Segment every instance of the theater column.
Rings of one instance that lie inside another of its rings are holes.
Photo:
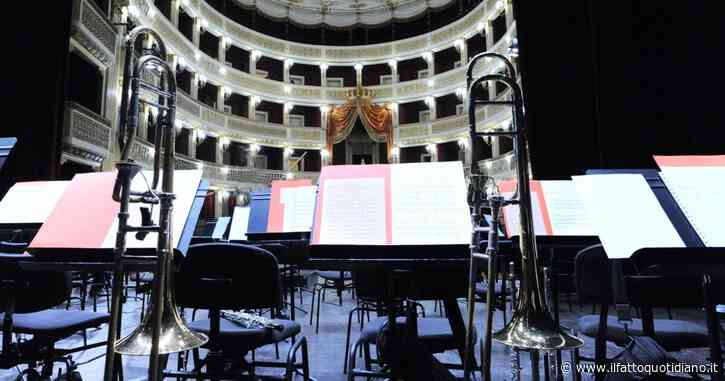
[[[393,141],[392,143],[393,147],[390,147],[391,151],[391,157],[392,163],[400,163],[400,149],[398,145],[400,132],[400,128],[398,107],[398,103],[393,103],[388,107],[390,107],[391,117],[391,126],[393,130]]]
[[[199,48],[201,29],[202,25],[201,24],[201,19],[197,17],[193,19],[193,32],[192,41],[195,47]]]
[[[259,98],[255,95],[251,95],[249,98],[248,105],[248,118],[252,121],[256,120],[255,119],[256,107],[259,102]]]
[[[179,17],[180,1],[178,0],[171,0],[171,5],[170,20],[173,24],[175,26],[178,28],[179,22]]]
[[[221,216],[222,206],[224,194],[224,189],[220,188],[215,192],[214,218],[218,218]]]
[[[192,128],[191,128],[189,132],[189,134],[187,134],[188,138],[188,156],[193,159],[196,159],[197,137],[196,138],[197,130]]]
[[[320,64],[321,80],[320,85],[321,83],[321,87],[326,87],[327,85],[327,71],[329,66],[326,64]]]
[[[321,124],[320,144],[322,148],[320,149],[321,161],[321,165],[324,166],[329,165],[331,161],[331,157],[332,153],[327,150],[327,145],[326,140],[328,124],[328,115],[330,108],[326,105],[320,106]]]
[[[294,63],[291,59],[286,59],[284,60],[283,69],[283,82],[286,84],[291,84],[290,77],[290,70]]]
[[[257,50],[252,50],[249,55],[250,59],[249,60],[249,74],[254,75],[252,76],[256,75],[256,65],[258,60],[260,56],[260,52],[256,51]]]
[[[198,72],[192,72],[191,74],[191,78],[190,95],[192,99],[197,100],[198,100],[199,80],[199,76]]]
[[[394,59],[388,62],[388,64],[391,72],[392,82],[393,83],[398,83],[398,82],[397,62],[395,59]]]
[[[354,67],[356,74],[356,86],[362,86],[362,77],[363,65],[361,64],[355,64]]]

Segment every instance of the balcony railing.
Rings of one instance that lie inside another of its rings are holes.
[[[63,139],[64,137],[64,154],[84,163],[93,166],[98,166],[103,159],[110,156],[111,132],[111,123],[99,115],[77,103],[67,101],[65,109]]]
[[[498,181],[509,180],[514,179],[516,175],[516,158],[511,151],[503,155],[493,158],[479,161],[478,163],[481,174],[492,177]]]

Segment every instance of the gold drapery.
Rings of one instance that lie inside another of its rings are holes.
[[[372,140],[379,142],[386,142],[388,160],[390,163],[393,140],[392,121],[392,112],[387,106],[372,104],[368,99],[362,98],[358,98],[350,100],[342,106],[332,106],[329,113],[326,140],[328,152],[332,155],[334,145],[346,139],[352,130],[358,117],[360,118],[365,129]]]

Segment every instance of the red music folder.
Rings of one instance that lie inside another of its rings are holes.
[[[111,249],[115,247],[116,235],[118,225],[117,216],[120,204],[112,199],[112,192],[116,177],[116,172],[100,172],[96,173],[77,174],[68,185],[62,196],[30,244],[28,250],[42,256],[43,249]],[[198,170],[180,170],[174,172],[174,189],[176,197],[174,201],[172,221],[172,247],[176,248],[183,231],[201,181],[202,172]],[[127,248],[132,249],[154,249],[157,244],[157,233],[148,233],[142,241],[133,234],[127,234]],[[147,205],[132,202],[129,206],[129,225],[141,226],[141,217],[140,208]],[[143,172],[146,176],[137,175],[132,182],[132,190],[137,191],[146,191],[146,178],[150,183],[152,176],[151,172]],[[153,222],[158,222],[159,210],[158,205],[153,208]]]
[[[569,180],[553,181],[543,181],[531,180],[530,183],[533,221],[535,234],[541,236],[595,236],[596,232],[590,225],[586,209],[579,198],[574,182]],[[503,216],[505,224],[506,233],[508,237],[520,235],[519,205],[510,205],[503,208]],[[504,181],[499,186],[500,191],[508,198],[514,194],[517,182],[512,181]]]
[[[312,184],[311,179],[300,179],[296,180],[278,180],[272,182],[272,188],[268,219],[267,232],[271,233],[294,232],[307,232],[311,231],[313,220],[314,208],[317,190],[317,186]]]
[[[462,164],[458,162],[438,162],[383,165],[352,165],[323,167],[320,177],[312,244],[327,245],[447,245],[468,244],[471,236],[470,213],[466,198],[467,192]]]

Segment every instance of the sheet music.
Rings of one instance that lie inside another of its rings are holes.
[[[467,191],[461,162],[440,162],[436,163],[411,163],[391,166],[391,199],[392,245],[470,244],[471,230],[470,212],[467,202]]]
[[[323,184],[322,211],[319,243],[323,244],[370,245],[386,245],[386,217],[385,182],[384,178],[326,179]]]
[[[520,220],[519,205],[509,205],[502,208],[505,225],[506,234],[510,237],[520,235]],[[540,201],[537,193],[532,191],[531,196],[532,212],[532,216],[534,228],[534,234],[542,236],[549,235],[546,228],[545,217],[544,217]],[[513,196],[514,192],[506,192],[502,194],[506,199],[510,199]]]
[[[216,222],[211,237],[214,239],[220,240],[222,239],[227,227],[228,226],[231,219],[230,217],[219,217]]]
[[[723,225],[723,219],[725,215],[725,167],[718,166],[698,167],[662,167],[661,177],[682,210],[705,245],[709,247],[725,247],[725,229]]]
[[[546,204],[553,235],[558,236],[591,236],[596,235],[590,224],[588,216],[584,205],[579,197],[574,182],[566,180],[562,181],[542,181],[540,182]]]
[[[250,213],[251,209],[248,207],[235,207],[234,210],[228,239],[231,241],[242,241],[247,240],[247,236]]]
[[[590,218],[591,223],[598,235],[609,258],[628,258],[637,250],[643,248],[674,247],[685,247],[683,242],[656,198],[643,176],[639,174],[608,174],[604,175],[574,176],[573,179],[577,190]]]
[[[36,182],[23,182],[17,183],[10,188],[0,203],[0,224],[40,224],[44,223],[67,188],[69,181],[40,181]]]
[[[295,187],[281,188],[280,193],[281,202],[283,205],[283,232],[306,232],[311,231],[313,220],[315,203],[317,191],[317,186],[304,186],[300,187]]]

